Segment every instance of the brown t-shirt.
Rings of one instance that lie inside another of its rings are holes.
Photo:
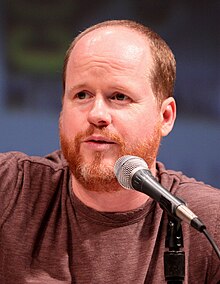
[[[0,284],[23,284],[27,283],[38,284],[68,283],[87,284],[117,284],[166,283],[164,276],[163,255],[165,250],[165,242],[167,222],[167,216],[156,202],[150,199],[141,207],[135,210],[121,213],[117,212],[111,213],[99,212],[86,206],[77,199],[69,188],[70,174],[68,165],[58,150],[45,158],[27,156],[21,153],[11,152],[0,155]],[[159,181],[166,188],[179,197],[185,200],[191,210],[199,216],[216,242],[220,247],[220,191],[204,184],[188,178],[178,172],[166,170],[161,163],[157,163]],[[187,224],[182,223],[186,267],[184,283],[204,283],[213,284],[220,283],[220,263],[210,244],[205,237]]]

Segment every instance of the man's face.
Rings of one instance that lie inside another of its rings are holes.
[[[139,35],[127,29],[116,27],[112,28],[101,29],[91,32],[80,39],[74,48],[70,56],[66,72],[66,89],[63,101],[63,107],[60,118],[60,130],[61,146],[65,157],[69,163],[73,175],[87,188],[93,190],[110,190],[110,188],[118,188],[113,171],[114,164],[119,157],[126,154],[139,156],[145,159],[150,169],[155,168],[155,161],[161,137],[160,130],[160,113],[155,96],[152,91],[149,78],[152,67],[152,57],[146,41]]]

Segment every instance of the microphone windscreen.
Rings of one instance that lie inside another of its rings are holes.
[[[141,158],[136,156],[126,155],[121,157],[115,162],[114,172],[116,177],[120,185],[125,188],[129,189],[133,189],[131,181],[132,177],[134,173],[135,172],[140,169],[147,169],[148,171],[148,166],[146,162]]]

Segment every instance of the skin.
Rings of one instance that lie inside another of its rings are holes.
[[[173,98],[167,98],[159,107],[148,77],[152,68],[153,62],[149,46],[145,39],[135,32],[123,27],[110,27],[90,32],[80,39],[72,51],[67,65],[66,78],[66,91],[64,95],[60,123],[63,135],[72,142],[78,133],[85,131],[91,126],[96,127],[94,133],[82,139],[79,150],[84,162],[92,164],[96,153],[101,153],[101,164],[105,167],[113,168],[118,157],[119,147],[118,142],[100,133],[99,129],[105,129],[110,133],[122,138],[126,145],[136,145],[151,138],[156,128],[160,124],[160,136],[166,136],[172,129],[176,115],[176,106]],[[113,185],[121,189],[116,192],[91,192],[72,175],[72,188],[77,197],[88,206],[100,211],[126,211],[139,207],[149,198],[142,193],[122,189],[119,184]],[[156,156],[150,167],[151,172],[156,176]]]

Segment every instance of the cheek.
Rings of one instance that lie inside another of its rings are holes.
[[[76,134],[81,130],[82,130],[82,125],[81,116],[74,114],[71,110],[71,112],[65,109],[63,109],[63,110],[60,117],[60,128],[62,128],[62,132],[64,133],[66,137],[70,139],[75,137]]]
[[[135,113],[125,115],[121,117],[118,117],[117,126],[115,126],[125,142],[132,143],[136,143],[140,142],[149,138],[153,135],[155,128],[158,124],[158,119],[156,115],[157,114],[148,114],[145,112],[143,113],[139,111],[139,113],[133,114]]]

